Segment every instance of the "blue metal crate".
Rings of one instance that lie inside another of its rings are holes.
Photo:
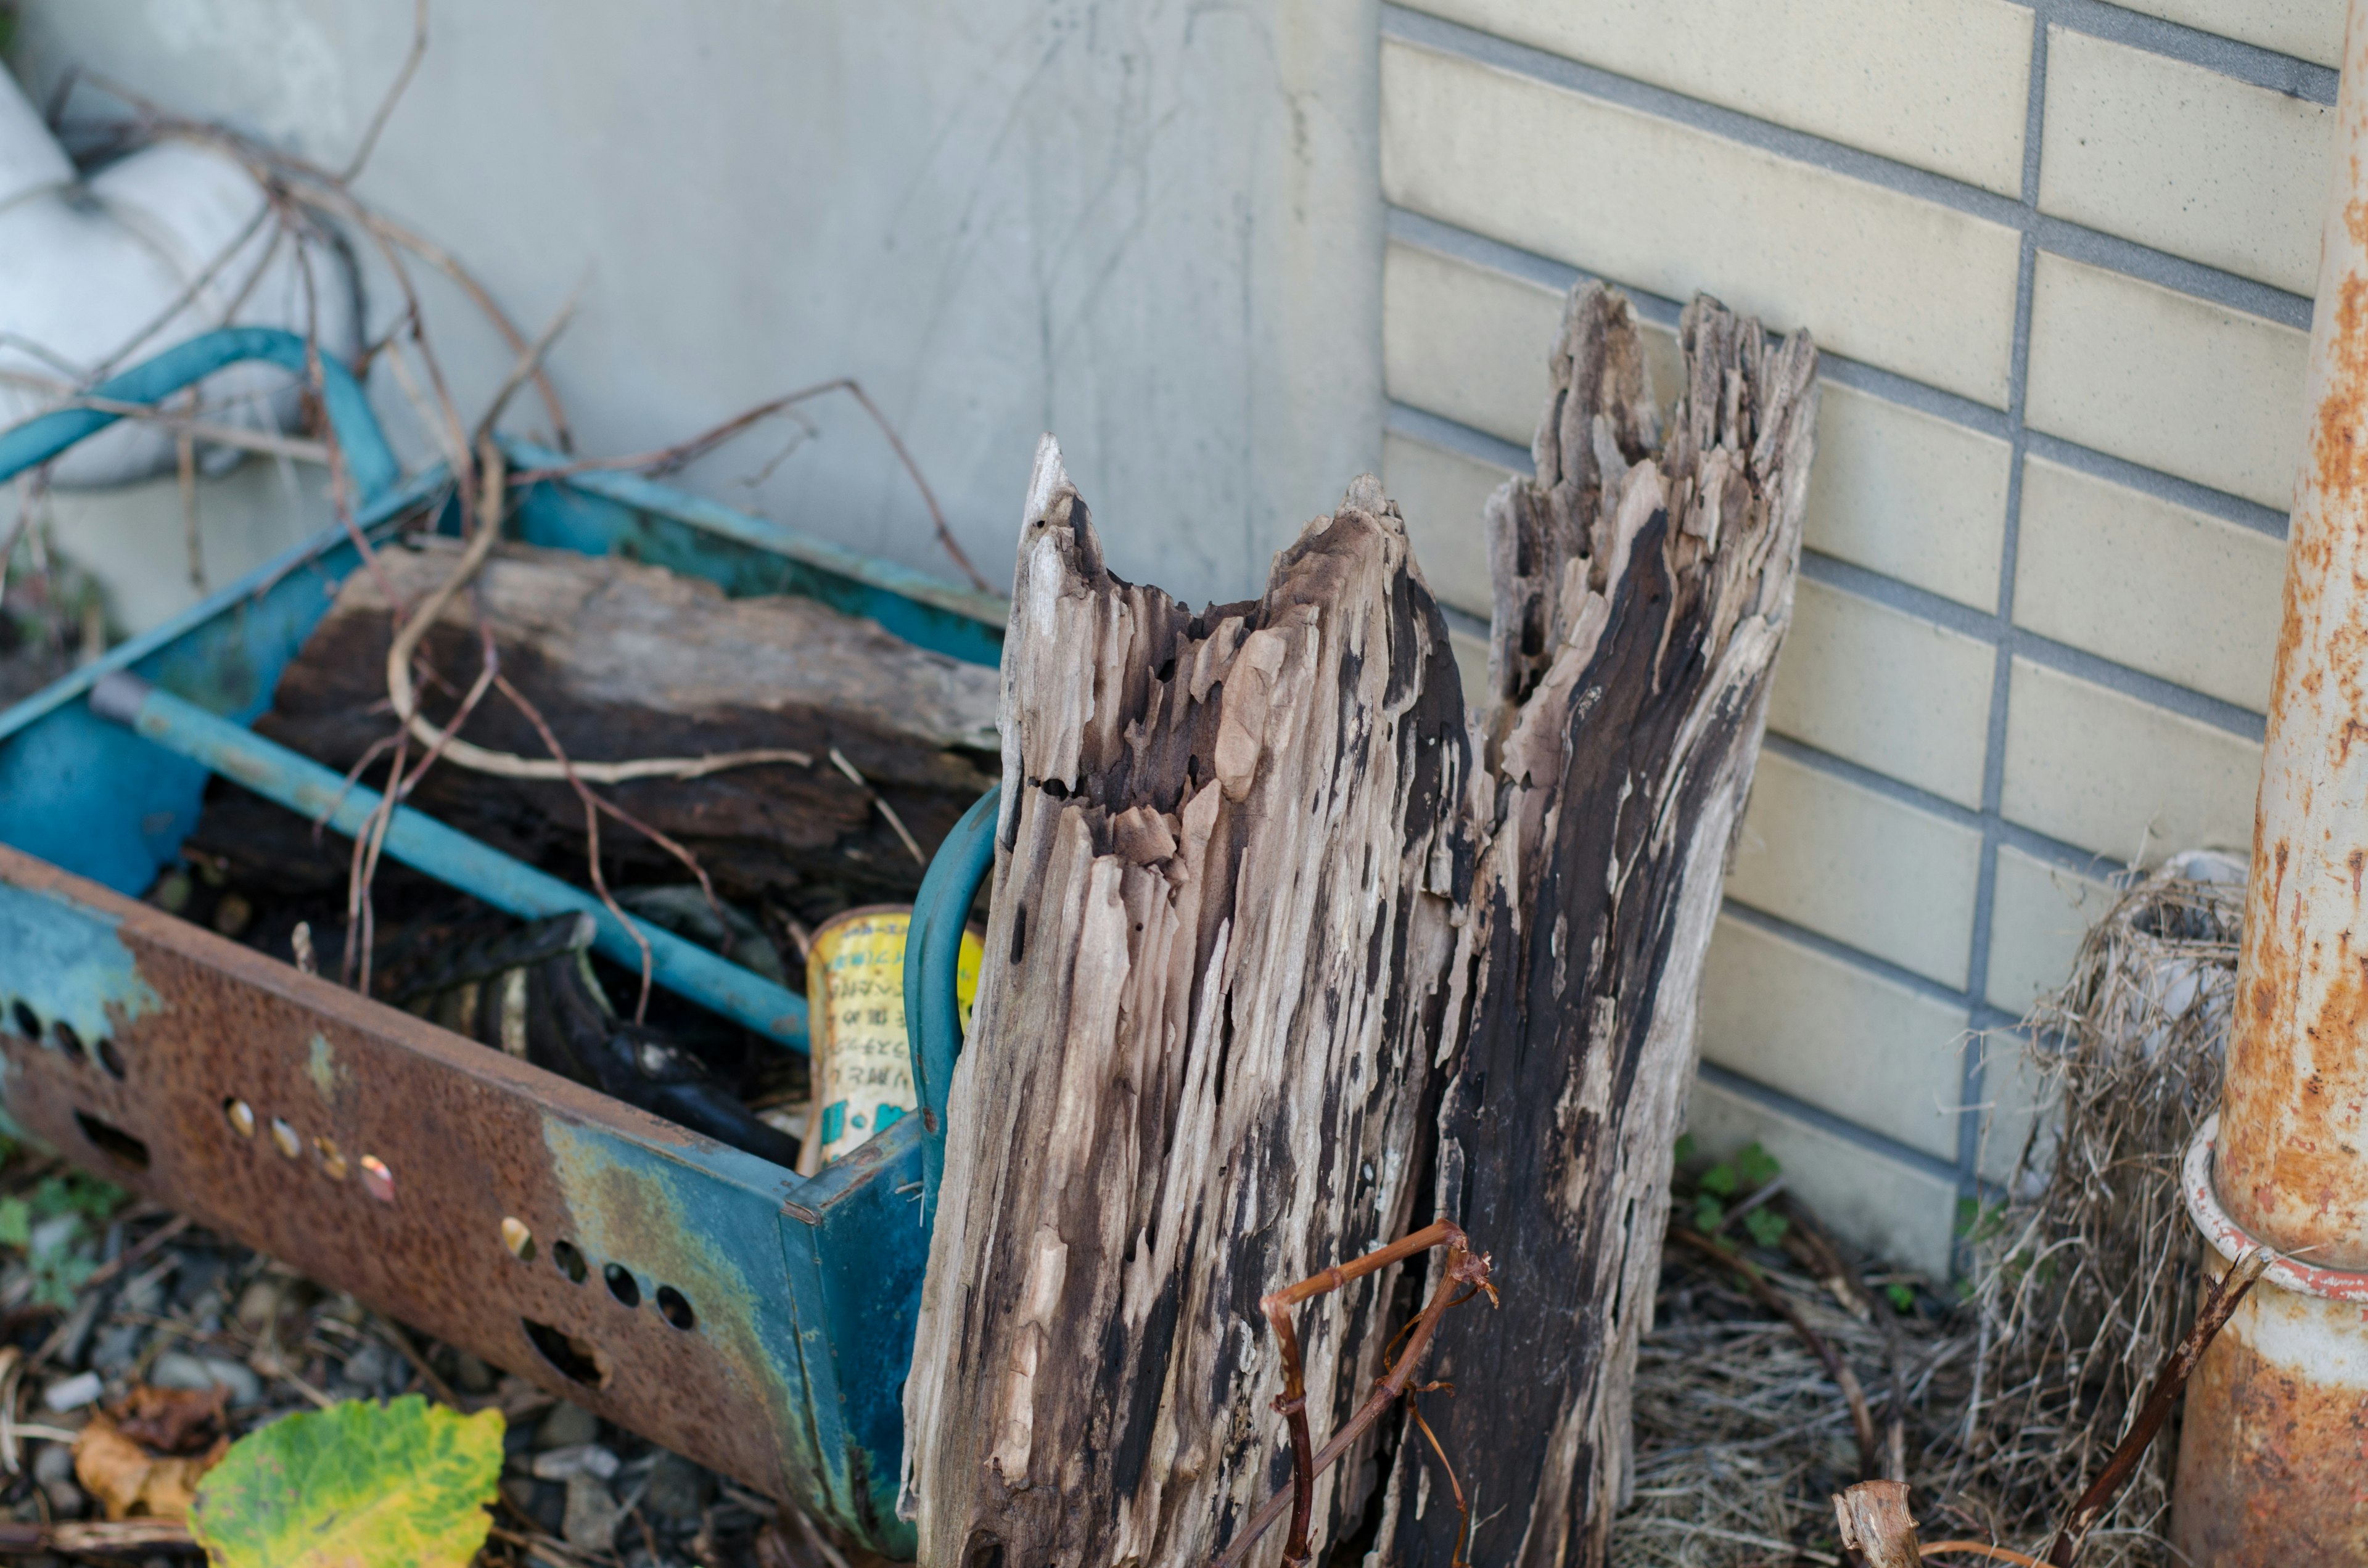
[[[906,976],[923,1114],[903,1119],[813,1180],[701,1138],[134,903],[195,825],[209,768],[91,710],[92,687],[117,670],[144,678],[188,730],[251,723],[359,556],[336,528],[0,716],[0,1106],[10,1127],[365,1301],[771,1494],[793,1497],[889,1556],[910,1557],[913,1533],[893,1512],[902,1438],[901,1402],[941,1155],[943,1096],[956,1049],[951,969],[962,921],[992,854],[992,795],[950,835],[924,884]],[[946,654],[989,665],[999,658],[1003,604],[632,476],[588,472],[534,483],[517,498],[509,531],[535,545],[623,555],[714,581],[731,594],[806,594]],[[323,382],[363,533],[384,536],[450,488],[441,470],[404,483],[358,386],[331,362]],[[238,328],[184,344],[97,389],[108,400],[148,403],[242,358],[304,369],[303,345],[286,334]],[[0,433],[0,480],[104,427],[111,416],[76,410]],[[560,453],[510,440],[513,471],[560,466]],[[523,1223],[534,1245],[505,1245],[504,1221]]]

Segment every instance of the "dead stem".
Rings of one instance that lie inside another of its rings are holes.
[[[2070,1568],[2084,1539],[2108,1507],[2159,1432],[2203,1354],[2268,1266],[2273,1255],[2258,1245],[2239,1256],[2221,1278],[2214,1281],[2193,1325],[2167,1362],[2126,1437],[2052,1540],[2046,1556],[2053,1568]]]
[[[1825,1337],[1817,1334],[1789,1301],[1770,1286],[1755,1265],[1690,1227],[1671,1226],[1670,1237],[1737,1275],[1756,1299],[1781,1315],[1827,1370],[1848,1403],[1860,1451],[1861,1481],[1883,1479],[1884,1464],[1872,1416],[1860,1384],[1848,1365]]]
[[[814,384],[753,407],[709,429],[669,447],[621,458],[583,460],[521,473],[520,483],[597,471],[630,471],[658,474],[684,467],[756,425],[803,402],[835,392],[844,392],[855,399],[877,426],[916,488],[929,515],[939,544],[981,593],[995,592],[954,539],[932,489],[892,424],[853,377]]]
[[[598,826],[601,802],[576,771],[541,713],[503,676],[494,677],[500,691],[533,726],[584,805],[587,837],[587,865],[594,890],[612,915],[633,940],[639,951],[641,985],[634,1014],[635,1024],[644,1023],[654,979],[654,955],[649,942],[609,892],[600,864]]]
[[[1405,1238],[1261,1298],[1260,1306],[1276,1331],[1284,1369],[1285,1391],[1275,1405],[1293,1422],[1294,1479],[1292,1490],[1269,1498],[1212,1562],[1212,1568],[1234,1568],[1289,1506],[1294,1525],[1284,1551],[1287,1562],[1304,1562],[1311,1551],[1307,1537],[1315,1477],[1339,1459],[1371,1425],[1406,1392],[1416,1364],[1427,1349],[1446,1310],[1481,1291],[1496,1301],[1488,1255],[1472,1253],[1462,1229],[1443,1218]],[[1320,1449],[1310,1455],[1304,1446],[1304,1371],[1287,1311],[1292,1306],[1406,1258],[1441,1245],[1448,1247],[1446,1263],[1431,1299],[1406,1335],[1406,1347],[1366,1400]],[[1460,1297],[1454,1294],[1459,1286],[1470,1286]]]

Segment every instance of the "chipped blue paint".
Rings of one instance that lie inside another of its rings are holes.
[[[829,1501],[811,1437],[806,1381],[797,1345],[798,1317],[791,1296],[782,1289],[784,1264],[777,1217],[801,1182],[794,1176],[751,1155],[703,1142],[671,1151],[654,1149],[553,1115],[545,1119],[544,1134],[552,1171],[568,1200],[574,1241],[590,1265],[582,1289],[602,1291],[604,1267],[618,1263],[636,1277],[645,1311],[661,1283],[681,1291],[698,1313],[698,1332],[713,1342],[760,1406],[773,1412],[784,1472],[803,1494],[819,1504]]]
[[[138,972],[132,958],[118,937],[116,923],[85,906],[43,892],[0,882],[0,953],[6,956],[0,972],[0,1010],[8,1013],[10,1027],[24,1028],[19,1006],[28,1010],[47,1043],[56,1045],[55,1025],[64,1021],[86,1048],[138,1017],[161,1010],[161,1001]]]

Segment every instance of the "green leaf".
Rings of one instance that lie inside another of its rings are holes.
[[[9,1196],[0,1199],[0,1244],[21,1250],[29,1247],[32,1218],[31,1207],[22,1197]]]
[[[32,1260],[33,1302],[61,1311],[70,1311],[75,1304],[77,1294],[97,1268],[97,1260],[66,1245],[37,1252]]]
[[[129,1192],[99,1178],[74,1171],[63,1176],[47,1176],[36,1185],[30,1202],[35,1217],[46,1219],[70,1213],[104,1221],[130,1198]]]
[[[1749,1210],[1743,1217],[1745,1228],[1758,1245],[1771,1248],[1777,1246],[1789,1230],[1789,1222],[1784,1217],[1763,1207]]]
[[[1903,1282],[1894,1281],[1885,1286],[1886,1297],[1896,1312],[1903,1313],[1912,1312],[1915,1306],[1915,1294],[1911,1288]]]
[[[1781,1165],[1756,1141],[1746,1145],[1736,1156],[1736,1164],[1745,1187],[1755,1189],[1772,1180],[1781,1171]]]
[[[1724,1205],[1717,1198],[1705,1194],[1696,1196],[1693,1216],[1693,1225],[1695,1229],[1706,1234],[1715,1232],[1724,1220],[1725,1211]]]
[[[1689,1132],[1680,1135],[1676,1142],[1673,1153],[1673,1164],[1679,1166],[1690,1164],[1697,1157],[1698,1150],[1694,1135]]]
[[[1739,1177],[1736,1165],[1729,1162],[1722,1161],[1706,1169],[1697,1183],[1702,1189],[1723,1198],[1734,1195],[1738,1190]]]
[[[200,1483],[188,1525],[214,1568],[464,1568],[485,1540],[503,1459],[504,1419],[491,1408],[465,1416],[414,1394],[385,1404],[355,1401],[287,1417],[242,1437]]]

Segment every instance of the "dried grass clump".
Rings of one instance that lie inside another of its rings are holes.
[[[1745,1564],[1839,1563],[1831,1494],[1860,1478],[1850,1415],[1843,1395],[1793,1329],[1689,1250],[1672,1245],[1666,1254],[1654,1327],[1641,1342],[1634,1392],[1635,1463],[1633,1496],[1614,1525],[1611,1568],[1738,1568]],[[1927,1413],[1962,1407],[1971,1337],[1924,1298],[1912,1312],[1843,1305],[1837,1293],[1767,1249],[1754,1249],[1763,1278],[1858,1371],[1880,1420],[1887,1412],[1892,1365],[1898,1369],[1910,1477],[1923,1498],[1935,1496],[1918,1457],[1931,1434]],[[1892,1277],[1878,1275],[1871,1281],[1878,1293]]]
[[[1907,1278],[1853,1266],[1861,1290],[1837,1289],[1827,1267],[1766,1247],[1751,1251],[1765,1276],[1856,1371],[1880,1422],[1896,1409],[1905,1431],[1903,1471],[1928,1540],[1955,1535],[2038,1552],[2122,1439],[2167,1355],[2192,1323],[2200,1286],[2200,1248],[2179,1192],[2180,1161],[2197,1127],[2218,1105],[2244,894],[2242,860],[2202,852],[2180,857],[2128,891],[2085,937],[2069,980],[2005,1040],[2027,1057],[2044,1109],[2020,1154],[2009,1199],[1977,1221],[1966,1292],[1917,1292],[1912,1312],[1884,1308],[1887,1288]],[[1792,1561],[1839,1562],[1829,1495],[1860,1477],[1846,1399],[1793,1331],[1738,1289],[1729,1275],[1673,1244],[1665,1258],[1656,1325],[1644,1338],[1635,1379],[1635,1492],[1613,1531],[1613,1568],[1736,1568]],[[2166,1430],[2083,1547],[2082,1568],[2167,1568],[2175,1561],[2164,1540],[2178,1434]]]
[[[1951,1491],[1996,1513],[1987,1522],[2004,1540],[2034,1540],[2063,1516],[2124,1434],[2163,1359],[2192,1321],[2200,1285],[2200,1249],[2179,1191],[2180,1161],[2197,1127],[2218,1105],[2245,890],[2242,859],[2200,851],[2180,857],[2128,891],[2083,941],[2069,983],[2033,1009],[2023,1040],[2047,1109],[2025,1142],[2007,1204],[1984,1217],[1974,1236],[1976,1357],[1973,1394],[1956,1431]],[[2158,1531],[2167,1524],[2177,1442],[2169,1432],[2157,1442],[2089,1540],[2083,1563],[2103,1568],[2171,1562]]]

